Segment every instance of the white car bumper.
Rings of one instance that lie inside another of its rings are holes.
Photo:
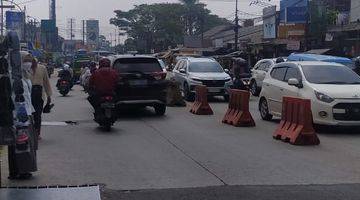
[[[360,126],[360,99],[336,99],[334,102],[330,103],[321,102],[317,100],[312,100],[312,108],[313,120],[315,124],[325,125],[344,126]],[[326,113],[326,116],[321,114]]]

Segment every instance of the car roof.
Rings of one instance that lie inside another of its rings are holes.
[[[327,66],[331,65],[334,66],[345,67],[344,65],[337,63],[331,62],[315,61],[287,61],[289,62],[284,62],[276,64],[275,66],[285,66],[291,64],[301,66]]]
[[[351,63],[352,61],[353,60],[343,57],[332,56],[326,55],[308,54],[297,54],[293,53],[288,57],[288,61],[323,61],[327,62],[344,63]]]
[[[130,58],[152,58],[156,59],[156,57],[147,55],[137,55],[126,54],[122,55],[113,55],[112,57],[115,59]]]
[[[211,58],[200,58],[188,57],[181,60],[185,60],[184,59],[189,61],[192,62],[217,62],[215,59]]]

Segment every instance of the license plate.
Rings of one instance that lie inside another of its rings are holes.
[[[221,91],[221,89],[215,88],[208,88],[208,92],[211,93],[217,93]]]
[[[111,118],[112,116],[112,114],[111,109],[105,109],[105,115],[107,118]]]
[[[130,85],[137,86],[144,86],[148,84],[148,81],[146,80],[130,80],[129,83]]]
[[[111,108],[109,109],[114,108],[115,108],[115,104],[113,103],[102,103],[101,106],[103,108]]]

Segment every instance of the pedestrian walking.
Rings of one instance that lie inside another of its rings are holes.
[[[32,58],[32,60],[30,61],[31,60],[27,57],[25,61],[24,59],[24,64],[27,65],[31,62],[31,63],[31,67],[32,71],[31,78],[32,87],[31,96],[32,104],[35,110],[33,114],[34,120],[34,129],[38,136],[39,141],[41,138],[40,134],[41,132],[41,126],[42,116],[44,104],[45,100],[49,105],[51,102],[52,91],[46,67],[43,65],[39,64],[36,58]]]

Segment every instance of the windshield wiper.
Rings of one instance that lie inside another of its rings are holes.
[[[335,81],[331,81],[333,82],[322,82],[318,84],[350,84],[346,82]]]
[[[360,84],[360,82],[346,82],[335,81],[331,82],[322,82],[318,84],[344,84],[349,85],[356,84]]]

